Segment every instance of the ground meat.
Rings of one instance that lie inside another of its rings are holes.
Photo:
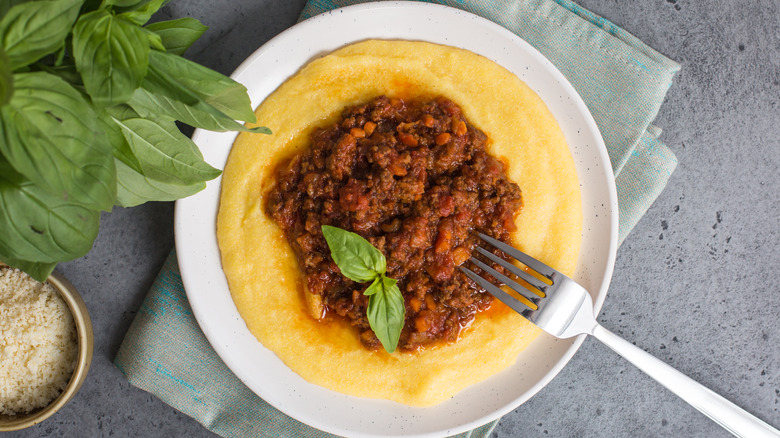
[[[485,151],[486,135],[468,123],[457,105],[445,98],[407,101],[382,96],[362,105],[347,108],[338,122],[311,133],[311,147],[282,165],[276,170],[276,184],[267,197],[267,213],[283,228],[304,272],[309,293],[321,294],[327,317],[345,318],[358,329],[360,339],[367,348],[377,349],[380,343],[370,328],[366,315],[368,300],[362,293],[368,285],[355,283],[341,275],[331,256],[320,227],[328,224],[356,232],[377,247],[387,257],[387,275],[397,280],[405,301],[406,318],[398,347],[403,351],[411,351],[440,342],[455,342],[460,331],[470,324],[477,312],[488,309],[493,297],[455,268],[469,258],[476,239],[471,231],[476,230],[505,241],[515,229],[514,218],[522,204],[520,188],[506,178],[503,163]]]

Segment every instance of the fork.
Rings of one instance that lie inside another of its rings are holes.
[[[646,352],[604,328],[596,321],[591,296],[584,288],[563,274],[510,246],[486,235],[478,233],[479,238],[517,260],[550,282],[545,282],[512,263],[479,246],[475,246],[476,251],[524,281],[528,286],[522,285],[472,255],[469,261],[525,298],[528,302],[521,301],[461,264],[459,269],[498,299],[546,332],[558,338],[568,338],[582,334],[588,334],[593,336],[734,435],[740,437],[780,437],[779,431],[726,399]]]

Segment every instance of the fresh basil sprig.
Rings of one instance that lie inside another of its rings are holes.
[[[385,276],[386,270],[386,260],[383,254],[366,240],[357,234],[332,226],[322,225],[322,231],[331,252],[332,257],[344,276],[358,283],[372,282],[364,292],[364,295],[369,296],[369,304],[367,310],[367,315],[370,326],[388,353],[393,353],[397,347],[405,317],[405,307],[403,297],[397,285],[397,280]]]
[[[151,201],[171,201],[196,193],[221,172],[205,162],[197,146],[176,128],[176,121],[207,130],[226,131],[235,130],[271,134],[267,127],[247,127],[238,121],[256,122],[246,88],[227,77],[180,56],[208,29],[193,17],[145,24],[169,0],[0,0],[0,261],[23,270],[38,280],[45,280],[57,264],[87,254],[98,232],[100,211],[110,211],[114,205],[128,207]]]

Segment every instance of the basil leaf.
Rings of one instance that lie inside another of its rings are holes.
[[[142,88],[137,89],[129,104],[141,115],[147,118],[162,114],[193,126],[215,131],[241,131],[270,134],[270,130],[264,127],[248,128],[237,122],[230,116],[224,113],[205,100],[208,99],[222,107],[226,107],[225,99],[230,98],[234,105],[246,105],[246,110],[251,113],[251,107],[245,89],[241,85],[229,80],[215,86],[201,82],[197,75],[204,74],[210,78],[203,80],[213,80],[212,73],[221,76],[217,72],[203,73],[210,70],[193,63],[196,67],[187,72],[188,67],[183,67],[178,61],[172,61],[171,58],[183,59],[177,56],[153,50],[150,56],[150,64],[148,73],[142,84]],[[198,90],[193,90],[184,85],[182,81],[197,87],[203,87]],[[238,114],[232,107],[230,111],[234,116]],[[173,77],[166,69],[179,76]],[[179,63],[178,67],[170,67]]]
[[[373,280],[372,284],[362,293],[365,295],[370,296],[382,291],[382,274],[376,276]]]
[[[41,282],[45,282],[48,277],[57,266],[57,262],[49,263],[34,262],[23,260],[19,260],[0,252],[0,261],[14,268],[20,269],[29,275],[34,279]]]
[[[206,181],[217,177],[221,172],[206,163],[194,142],[180,132],[173,121],[162,120],[155,122],[151,120],[139,118],[121,120],[113,119],[116,124],[120,126],[125,137],[141,165],[142,174],[158,182],[187,185]]]
[[[114,16],[103,9],[80,16],[73,29],[73,54],[76,65],[83,79],[87,92],[97,106],[108,106],[128,101],[145,76],[148,67],[150,47],[148,39],[143,30],[133,23],[123,18]]]
[[[179,101],[146,89],[146,82],[138,89],[128,103],[135,110],[143,117],[149,118],[163,116],[177,120],[194,127],[218,132],[235,131],[270,134],[270,129],[263,127],[248,128],[204,103],[200,102],[193,106],[188,105]]]
[[[58,67],[62,65],[67,51],[65,45],[63,45],[56,53],[56,57],[53,65]]]
[[[367,310],[367,316],[370,326],[388,353],[393,353],[397,347],[405,318],[405,303],[396,280],[385,276],[386,266],[386,260],[383,254],[366,240],[357,234],[335,227],[324,225],[321,228],[332,257],[344,276],[356,282],[362,283],[373,280],[372,284],[364,291],[364,295],[369,296],[369,302]]]
[[[369,296],[367,315],[370,326],[388,353],[393,353],[397,347],[405,318],[405,307],[403,297],[394,279],[382,275],[363,293]]]
[[[119,15],[120,17],[125,18],[139,25],[142,25],[149,21],[152,15],[164,6],[170,0],[149,0],[137,6],[133,7],[131,11],[124,12]],[[111,1],[126,1],[124,0],[108,0]]]
[[[163,46],[167,52],[176,55],[182,55],[208,28],[198,20],[190,17],[186,17],[178,19],[158,22],[147,25],[146,29],[153,31],[161,37]]]
[[[157,90],[159,92],[186,90],[184,94],[172,94],[168,96],[181,100],[185,103],[192,105],[195,101],[182,100],[195,98],[204,102],[231,118],[249,122],[256,122],[256,118],[249,99],[246,88],[228,77],[210,69],[181,57],[166,52],[153,51],[150,55],[150,64],[163,81],[168,82],[167,86],[174,82],[176,87]]]
[[[104,108],[108,115],[119,120],[124,120],[132,118],[138,118],[139,114],[128,105],[126,104],[121,104],[115,106]]]
[[[0,19],[6,15],[11,8],[19,4],[25,3],[31,0],[6,0],[1,2],[0,3]]]
[[[0,106],[7,104],[11,99],[13,92],[13,77],[7,55],[0,45]]]
[[[10,103],[0,108],[0,151],[17,171],[58,198],[93,209],[108,210],[112,208],[116,193],[114,163],[105,135],[100,128],[94,111],[78,91],[58,77],[44,72],[14,74],[15,90]],[[19,257],[30,260],[38,259]]]
[[[146,34],[148,40],[151,47],[156,50],[161,51],[166,51],[166,49],[162,42],[162,38],[156,33],[149,30],[145,28],[141,27],[140,29]]]
[[[40,263],[55,263],[83,256],[90,250],[98,231],[100,213],[98,211],[86,208],[67,201],[44,190],[14,170],[8,162],[0,156],[0,229],[4,230],[0,235],[0,255],[12,255],[12,259],[32,261]]]
[[[353,281],[361,283],[370,281],[386,271],[386,260],[384,255],[366,240],[357,234],[333,226],[323,225],[321,229],[330,250],[332,258],[341,271],[342,274]]]
[[[104,5],[111,5],[124,8],[130,8],[137,5],[149,0],[106,0]]]
[[[134,170],[117,159],[116,163],[117,173],[117,204],[123,207],[130,207],[142,204],[149,201],[172,201],[192,195],[200,191],[206,187],[206,182],[201,182],[185,185],[161,183],[145,176]]]
[[[28,65],[53,52],[62,46],[65,39],[78,15],[83,0],[53,0],[49,1],[37,1],[18,4],[10,8],[0,22],[0,40],[8,56],[12,70]]]
[[[141,165],[130,146],[123,133],[121,128],[115,123],[112,117],[107,111],[117,115],[120,120],[124,119],[120,114],[126,111],[117,107],[111,107],[106,109],[96,109],[98,122],[106,134],[108,143],[111,147],[113,156],[138,172],[142,172]],[[132,117],[137,117],[137,114],[128,107],[128,110],[132,113]]]

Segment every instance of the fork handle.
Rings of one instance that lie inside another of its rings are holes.
[[[622,338],[597,324],[591,334],[610,348],[714,421],[737,437],[780,437],[779,431],[726,399]]]

